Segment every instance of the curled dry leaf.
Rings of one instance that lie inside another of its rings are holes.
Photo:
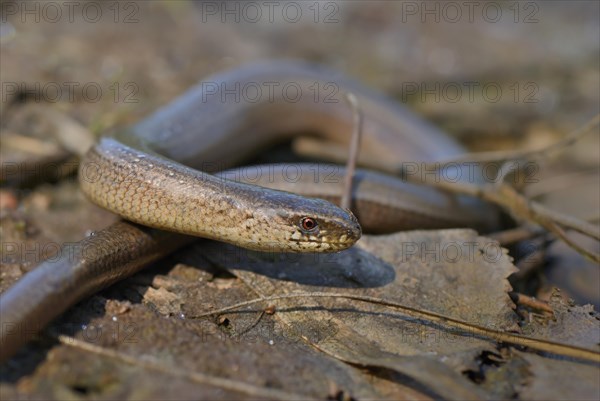
[[[261,296],[270,296],[303,291],[346,292],[356,295],[365,295],[396,301],[411,307],[424,309],[499,330],[515,330],[517,320],[508,292],[511,288],[506,278],[516,270],[506,252],[494,241],[479,236],[472,230],[444,230],[407,232],[384,236],[364,236],[357,247],[335,255],[313,255],[273,256],[242,250],[223,244],[207,243],[197,246],[202,253],[214,263],[227,268],[243,280],[250,288]],[[277,301],[278,317],[298,335],[326,354],[346,362],[389,369],[410,377],[431,391],[453,398],[486,396],[460,373],[473,365],[475,356],[483,350],[495,351],[494,343],[411,319],[377,305],[359,304],[352,301],[320,299]]]

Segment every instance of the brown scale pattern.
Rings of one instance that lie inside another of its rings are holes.
[[[158,156],[141,153],[113,139],[104,139],[84,157],[81,169],[82,173],[93,165],[98,173],[91,179],[81,179],[81,190],[95,203],[114,212],[131,221],[155,228],[219,240],[254,249],[270,251],[274,249],[295,252],[318,250],[337,251],[351,246],[360,236],[360,228],[352,214],[324,200],[304,198],[293,194],[224,180],[186,167]],[[316,218],[320,223],[319,234],[303,234],[297,224],[304,215]]]

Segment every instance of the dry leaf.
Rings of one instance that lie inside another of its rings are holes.
[[[517,319],[507,293],[510,289],[506,277],[516,270],[504,250],[491,240],[481,237],[471,230],[444,230],[407,232],[384,236],[365,236],[356,247],[335,255],[268,255],[239,249],[223,244],[205,242],[195,248],[212,262],[229,268],[257,293],[264,296],[303,291],[340,291],[383,298],[497,329],[515,329]],[[495,350],[495,344],[461,333],[415,321],[373,305],[359,304],[353,301],[320,299],[277,302],[279,311],[289,308],[294,310],[278,315],[294,332],[325,353],[344,361],[359,365],[384,367],[407,375],[435,393],[451,398],[485,396],[459,372],[473,365],[475,356],[483,350]],[[452,371],[443,362],[457,369]]]

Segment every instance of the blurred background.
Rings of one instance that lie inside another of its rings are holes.
[[[110,126],[135,121],[179,94],[195,82],[210,74],[248,62],[276,58],[298,58],[324,64],[353,76],[411,106],[417,111],[478,148],[497,148],[516,137],[518,145],[529,145],[528,141],[544,141],[576,126],[598,110],[598,47],[599,27],[597,2],[582,1],[522,2],[439,2],[389,1],[217,2],[79,2],[70,6],[57,2],[16,2],[2,1],[2,57],[0,61],[4,96],[12,90],[11,83],[39,84],[42,91],[54,96],[50,83],[56,83],[60,91],[54,103],[68,102],[76,118],[98,131]],[[103,91],[103,96],[85,98],[82,92],[85,83],[97,83]],[[544,132],[537,139],[527,136],[532,130]],[[69,101],[68,92],[73,93],[77,101]],[[69,81],[82,84],[70,88]]]

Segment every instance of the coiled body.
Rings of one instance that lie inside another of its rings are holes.
[[[322,199],[338,202],[344,169],[322,170],[315,175],[312,166],[294,165],[303,179],[290,179],[284,172],[289,166],[268,167],[272,173],[255,180],[257,168],[226,172],[225,179],[207,174],[234,166],[268,146],[304,133],[343,147],[348,143],[352,126],[352,114],[343,101],[343,93],[350,92],[357,97],[364,115],[364,133],[359,160],[363,165],[387,171],[400,171],[403,163],[432,161],[461,154],[464,150],[444,134],[398,105],[335,73],[301,63],[270,63],[240,69],[207,79],[173,102],[138,124],[112,138],[104,138],[83,157],[80,169],[81,188],[93,201],[133,221],[156,228],[221,240],[254,249],[295,252],[340,250],[349,247],[360,237],[361,230],[352,214]],[[65,252],[58,260],[43,263],[0,296],[0,361],[6,360],[50,321],[81,299],[129,275],[190,241],[190,237],[146,228],[125,222],[120,222],[77,244],[78,253]],[[472,199],[456,197],[428,187],[410,184],[392,177],[360,171],[355,178],[353,205],[365,231],[382,233],[414,228],[471,227],[490,230],[497,226],[497,212]],[[258,96],[249,93],[253,88],[269,90]]]
[[[335,73],[302,63],[272,63],[248,67],[206,79],[179,98],[144,121],[112,138],[104,138],[84,157],[79,174],[82,190],[92,201],[132,221],[152,227],[229,242],[246,248],[294,252],[311,251],[338,251],[352,245],[361,235],[352,214],[320,200],[305,198],[330,198],[341,193],[342,187],[326,177],[315,177],[316,181],[291,181],[282,176],[277,179],[273,188],[283,189],[287,193],[265,190],[266,182],[246,185],[208,174],[232,166],[272,144],[300,134],[308,134],[344,148],[350,139],[352,118],[350,108],[342,99],[345,92],[356,96],[365,117],[364,134],[360,153],[362,165],[396,171],[409,162],[430,161],[462,153],[462,149],[436,129],[392,102],[370,92],[356,83]],[[405,183],[395,186],[394,181],[378,176],[361,174],[357,179],[365,184],[378,182],[362,192],[371,193],[371,199],[385,201],[388,209],[405,210],[406,217],[385,216],[387,221],[408,222],[400,226],[387,224],[378,232],[390,232],[393,228],[465,226],[483,227],[494,217],[480,214],[474,205],[423,187]],[[304,231],[299,222],[307,216],[318,223],[318,233]],[[305,197],[294,196],[289,192],[302,193]]]

